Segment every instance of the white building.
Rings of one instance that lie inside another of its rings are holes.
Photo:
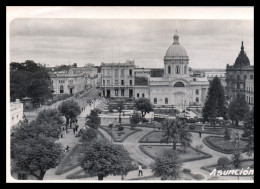
[[[111,97],[121,97],[148,98],[154,106],[162,105],[166,106],[169,105],[180,106],[201,105],[205,102],[209,83],[206,77],[190,77],[189,58],[185,49],[179,42],[179,37],[176,32],[174,36],[174,42],[168,49],[164,58],[164,73],[162,77],[151,77],[151,69],[141,68],[136,68],[133,62],[127,62],[123,64],[117,63],[112,63],[108,64],[102,63],[101,66],[103,96]]]
[[[64,71],[56,72],[50,72],[50,78],[52,79],[54,94],[69,94],[74,95],[83,91],[88,87],[97,85],[98,79],[97,68],[89,67],[79,67],[77,68],[71,68],[68,72]]]
[[[17,100],[15,102],[11,102],[10,105],[10,124],[11,122],[10,126],[12,127],[18,124],[21,119],[22,121],[23,117],[23,103],[21,103],[19,99],[15,99]]]
[[[168,48],[164,57],[164,73],[163,77],[159,78],[150,78],[149,89],[150,87],[150,98],[151,102],[155,105],[166,105],[182,106],[197,105],[201,105],[205,102],[208,89],[209,83],[206,77],[191,77],[189,71],[189,58],[185,49],[179,42],[179,37],[176,32],[173,38],[175,42]]]
[[[254,81],[249,79],[246,79],[245,84],[245,96],[246,100],[249,105],[249,106],[251,110],[254,105]]]

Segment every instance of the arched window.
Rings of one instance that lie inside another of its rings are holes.
[[[185,87],[183,83],[181,82],[176,82],[174,85],[174,87]]]
[[[199,89],[196,89],[196,95],[199,95]]]
[[[154,104],[157,104],[157,98],[154,98]]]
[[[165,98],[165,104],[168,104],[168,98]]]
[[[199,97],[196,97],[196,103],[199,103]]]
[[[171,66],[168,66],[168,74],[171,74]]]
[[[179,74],[180,72],[180,68],[177,64],[176,69],[176,74]]]
[[[62,84],[60,87],[60,93],[64,93],[64,88]]]
[[[187,74],[187,66],[185,66],[184,69],[184,74]]]

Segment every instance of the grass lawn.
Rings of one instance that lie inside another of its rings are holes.
[[[140,141],[141,142],[145,142],[150,143],[148,142],[156,143],[160,143],[160,141],[163,135],[163,132],[161,131],[152,131],[150,132],[146,135],[141,138]]]
[[[200,153],[196,151],[192,148],[188,148],[187,147],[186,152],[182,152],[182,148],[181,146],[177,146],[177,152],[179,155],[179,156],[184,162],[189,161],[197,160],[211,157],[211,155],[207,154],[204,152],[200,152]],[[141,145],[140,147],[143,152],[152,158],[155,159],[155,158],[160,156],[163,152],[163,151],[167,150],[171,150],[173,149],[172,145]]]
[[[188,125],[184,127],[186,128],[184,129],[186,129],[191,132],[197,132],[201,131],[203,133],[213,134],[222,135],[224,134],[225,128],[223,127],[217,127],[216,125],[215,129],[213,126],[206,126],[204,127],[204,131],[200,130],[202,129],[202,126],[194,125],[195,127],[194,129],[190,129]]]
[[[219,151],[223,153],[230,153],[230,154],[234,152],[236,145],[232,140],[225,140],[224,137],[214,136],[208,136],[204,138],[203,141],[208,147],[214,150]],[[240,140],[239,145],[239,146],[241,150],[245,149],[247,142]]]
[[[112,128],[112,136],[113,140],[117,142],[121,142],[125,140],[127,137],[136,132],[141,131],[141,129],[135,129],[137,128],[131,129],[131,127],[126,126],[122,126],[124,127],[124,130],[120,131],[115,127]],[[104,130],[111,136],[111,129],[107,127],[103,126],[100,126],[100,128]]]

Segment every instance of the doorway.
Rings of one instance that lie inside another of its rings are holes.
[[[129,89],[129,98],[133,97],[133,89]]]

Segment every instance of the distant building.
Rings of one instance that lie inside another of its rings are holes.
[[[70,68],[69,71],[49,72],[50,78],[52,79],[54,94],[69,94],[74,95],[79,93],[92,86],[97,86],[98,84],[98,79],[97,68],[89,67],[79,67],[75,68]]]
[[[216,76],[219,78],[226,78],[226,72],[225,71],[221,72],[218,72],[214,71],[212,72],[205,72],[205,77],[209,78],[207,79],[214,78]]]
[[[15,99],[17,100],[15,102],[11,102],[10,105],[10,122],[11,122],[10,126],[12,127],[18,124],[20,120],[21,122],[23,118],[23,103],[21,103],[19,99]]]
[[[246,88],[245,92],[245,96],[246,100],[248,103],[250,107],[251,110],[254,105],[254,81],[249,79],[248,78],[245,82],[245,88]]]
[[[110,97],[133,97],[134,93],[134,72],[135,66],[134,61],[127,61],[124,63],[102,63],[101,66],[101,88],[103,92],[103,96]]]
[[[229,100],[230,100],[235,97],[238,93],[245,96],[246,88],[246,80],[252,80],[253,82],[254,76],[254,66],[251,66],[248,58],[245,51],[244,50],[243,42],[242,40],[241,50],[238,56],[235,61],[235,62],[233,66],[229,66],[229,64],[227,64],[226,69],[227,92],[227,96]]]
[[[140,68],[135,67],[134,62],[118,63],[102,63],[101,65],[102,83],[103,95],[109,97],[127,97],[142,98],[142,97],[150,99],[151,103],[157,106],[182,106],[203,105],[206,99],[207,92],[209,85],[209,83],[206,77],[190,77],[192,69],[188,68],[189,58],[185,49],[179,42],[179,37],[176,32],[174,36],[174,43],[168,48],[165,56],[164,57],[164,69]]]

